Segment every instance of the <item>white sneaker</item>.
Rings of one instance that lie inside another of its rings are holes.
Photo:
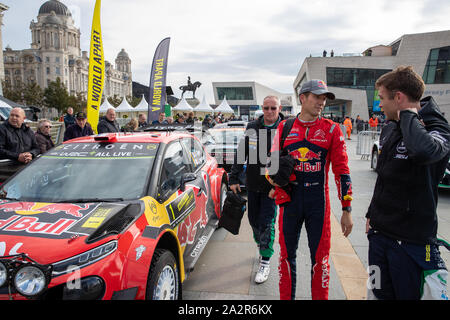
[[[269,261],[261,261],[257,272],[255,278],[255,282],[259,284],[263,283],[264,282],[268,279],[270,272],[270,270]]]

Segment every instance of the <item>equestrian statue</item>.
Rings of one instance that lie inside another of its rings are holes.
[[[179,89],[182,90],[182,98],[186,91],[192,91],[193,93],[193,99],[195,99],[195,93],[196,89],[200,87],[201,86],[201,82],[197,81],[193,83],[191,82],[190,77],[189,75],[188,78],[187,85],[181,86],[180,85]]]

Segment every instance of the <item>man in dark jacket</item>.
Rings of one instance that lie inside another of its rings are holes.
[[[102,117],[99,122],[97,127],[97,131],[99,134],[102,133],[107,133],[120,132],[120,128],[119,125],[115,119],[116,119],[116,114],[114,108],[108,108],[105,117]]]
[[[0,159],[11,159],[23,163],[28,163],[40,153],[38,145],[37,145],[34,133],[29,127],[24,124],[25,116],[24,110],[20,108],[13,108],[7,121],[0,125]]]
[[[64,122],[66,130],[69,126],[75,124],[75,118],[73,114],[73,108],[71,107],[70,106],[67,110],[66,115],[64,117]]]
[[[264,99],[263,106],[263,115],[248,124],[246,129],[246,133],[239,145],[237,153],[237,158],[232,167],[230,178],[230,189],[234,192],[240,191],[239,181],[239,177],[243,170],[243,165],[247,160],[246,179],[246,184],[248,196],[248,218],[253,231],[254,239],[259,247],[260,255],[260,264],[255,279],[255,283],[261,283],[267,280],[270,272],[269,262],[273,252],[273,243],[275,235],[274,223],[275,223],[277,207],[274,200],[267,196],[272,187],[265,177],[265,166],[267,162],[267,156],[270,151],[273,138],[274,138],[277,126],[284,117],[280,112],[281,107],[279,98],[274,96],[268,96]]]
[[[78,112],[76,116],[76,123],[70,126],[66,130],[64,134],[64,138],[63,140],[65,141],[76,138],[85,136],[94,135],[92,128],[88,122],[87,123],[87,118],[86,113],[82,112]]]
[[[444,173],[450,154],[450,127],[431,96],[420,100],[425,88],[422,78],[413,71],[411,67],[398,67],[397,69],[380,77],[376,84],[384,112],[389,123],[384,127],[380,137],[380,153],[376,170],[378,175],[372,200],[366,215],[367,221],[366,231],[369,239],[369,265],[372,272],[372,286],[369,291],[369,298],[388,299],[421,299],[427,291],[427,299],[432,296],[446,298],[445,292],[447,272],[445,265],[440,256],[439,247],[440,242],[437,238],[437,217],[436,212],[438,197],[438,184]],[[434,285],[430,286],[426,276],[435,276]]]

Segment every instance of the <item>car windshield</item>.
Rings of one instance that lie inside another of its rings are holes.
[[[238,144],[242,136],[244,136],[245,130],[244,128],[240,129],[210,129],[209,131],[217,144]]]
[[[100,201],[116,201],[138,199],[146,194],[147,182],[151,172],[158,146],[154,143],[75,143],[60,145],[46,153],[21,171],[9,181],[2,186],[1,195],[4,198],[24,201],[47,202],[77,202]]]

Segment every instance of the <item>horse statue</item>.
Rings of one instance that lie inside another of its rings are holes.
[[[186,91],[192,91],[193,93],[193,99],[195,99],[195,93],[196,89],[200,87],[201,86],[201,82],[197,81],[191,84],[190,77],[188,77],[188,84],[183,86],[180,86],[179,89],[182,90],[182,98]]]

